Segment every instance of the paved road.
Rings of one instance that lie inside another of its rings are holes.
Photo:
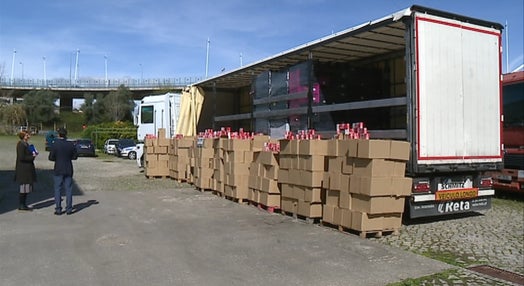
[[[453,274],[446,277],[437,276],[424,280],[420,285],[515,285],[467,270],[466,266],[485,264],[524,274],[524,204],[520,201],[508,203],[499,199],[487,214],[442,221],[430,221],[402,227],[401,236],[388,236],[378,239],[362,239],[355,235],[344,234],[329,228],[306,223],[278,214],[271,214],[246,205],[241,205],[168,179],[148,180],[137,170],[132,161],[113,158],[80,158],[75,164],[75,202],[78,211],[70,216],[54,217],[51,187],[50,170],[52,166],[43,155],[37,159],[39,181],[29,201],[37,208],[31,213],[17,212],[16,207],[16,187],[11,180],[14,163],[14,144],[0,144],[0,264],[0,285],[181,285],[384,285],[406,279],[436,274],[451,269]],[[413,253],[432,253],[449,254],[456,266],[436,261]]]

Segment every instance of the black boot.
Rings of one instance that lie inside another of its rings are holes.
[[[27,193],[20,193],[19,196],[19,208],[17,209],[24,211],[32,211],[32,208],[29,208],[26,203],[27,197]]]

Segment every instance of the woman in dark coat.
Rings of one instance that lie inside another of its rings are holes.
[[[20,184],[19,191],[19,210],[29,211],[33,210],[29,207],[28,207],[26,202],[28,193],[30,193],[33,189],[33,183],[36,182],[36,171],[34,161],[38,153],[30,150],[30,146],[28,142],[30,135],[27,131],[21,131],[18,135],[20,139],[16,147],[17,155],[15,171],[15,181]]]

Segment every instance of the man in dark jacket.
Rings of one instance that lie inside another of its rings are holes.
[[[49,155],[49,160],[54,161],[54,189],[55,211],[55,215],[62,215],[61,198],[61,193],[62,187],[65,191],[66,199],[66,214],[69,215],[73,213],[72,204],[72,187],[73,167],[72,160],[77,160],[77,152],[73,143],[66,140],[67,132],[66,128],[60,128],[58,131],[59,138],[53,142]]]

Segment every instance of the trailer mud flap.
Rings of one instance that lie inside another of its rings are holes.
[[[474,212],[476,211],[487,210],[491,208],[491,195],[486,197],[480,197],[472,199],[464,200],[449,201],[437,202],[419,202],[415,203],[410,200],[409,203],[410,218],[426,217],[460,213]]]

